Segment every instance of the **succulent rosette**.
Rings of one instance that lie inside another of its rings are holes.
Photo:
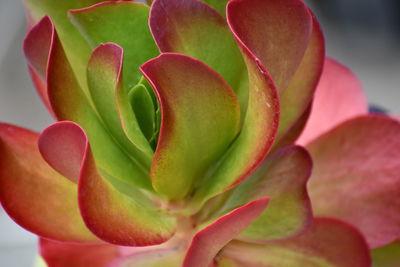
[[[39,134],[7,123],[0,126],[0,200],[7,213],[20,225],[40,237],[40,257],[43,265],[56,267],[139,266],[229,267],[240,266],[317,266],[360,267],[371,266],[373,257],[375,266],[399,266],[400,206],[400,123],[386,116],[368,114],[367,103],[361,85],[352,72],[338,62],[325,57],[323,34],[315,16],[300,0],[159,0],[146,4],[129,1],[63,0],[25,0],[29,29],[24,46],[30,74],[40,96],[57,122]]]

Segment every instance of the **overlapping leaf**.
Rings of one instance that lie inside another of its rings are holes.
[[[400,200],[399,196],[400,192],[400,141],[400,123],[390,118],[382,116],[369,115],[356,118],[345,122],[321,136],[307,146],[312,156],[314,163],[314,167],[309,186],[309,191],[315,214],[321,216],[329,216],[342,219],[358,227],[365,236],[371,248],[386,245],[399,238],[400,234]]]
[[[269,158],[242,183],[229,192],[229,196],[220,210],[225,211],[261,197],[270,196],[269,207],[248,227],[237,238],[243,240],[250,242],[263,242],[291,237],[303,231],[310,225],[312,218],[311,205],[306,188],[306,184],[311,174],[312,162],[310,156],[303,148],[293,146],[280,150]]]
[[[71,244],[54,242],[40,237],[39,244],[39,253],[49,267],[89,267],[102,267],[111,262],[114,258],[118,257],[118,250],[117,246],[106,244]]]
[[[77,78],[81,87],[85,90],[86,88],[86,81],[85,72],[87,61],[89,58],[91,50],[87,43],[81,35],[70,22],[67,17],[67,10],[82,8],[101,2],[101,0],[61,0],[57,1],[49,0],[24,0],[27,10],[28,15],[34,23],[38,22],[44,16],[50,16],[54,22],[62,44],[66,52],[66,55],[71,64],[73,71]]]
[[[90,149],[86,135],[78,125],[72,122],[64,121],[66,122],[59,122],[46,129],[45,136],[46,140],[40,142],[45,143],[47,139],[54,144],[54,140],[56,137],[56,147],[70,147],[72,151],[83,151],[84,155],[79,155],[75,152],[68,155],[68,151],[64,151],[64,156],[77,157],[82,160],[80,168],[80,174],[78,186],[78,194],[80,211],[87,227],[100,238],[110,243],[114,244],[130,246],[137,246],[154,245],[164,242],[171,237],[174,231],[175,223],[174,219],[166,214],[146,195],[139,189],[118,181],[103,170],[97,166]],[[48,161],[55,161],[62,160],[59,156]]]
[[[42,158],[37,147],[38,134],[15,126],[4,124],[0,124],[0,200],[2,205],[13,220],[28,230],[40,236],[60,241],[79,242],[97,242],[99,241],[85,226],[79,212],[77,200],[77,189],[75,184],[59,174],[50,167]]]
[[[72,22],[85,38],[93,49],[103,43],[112,42],[121,46],[124,50],[124,72],[123,76],[125,88],[131,88],[137,84],[141,76],[138,67],[146,61],[158,55],[156,46],[151,36],[147,21],[149,16],[149,7],[143,4],[130,1],[119,1],[115,2],[103,2],[84,9],[72,10],[68,13]]]
[[[161,52],[175,52],[187,55],[195,58],[205,63],[222,75],[224,78],[237,94],[242,108],[242,115],[245,114],[247,103],[247,78],[244,63],[239,50],[229,29],[224,19],[216,11],[200,1],[196,0],[155,0],[152,6],[149,24],[155,40]]]
[[[183,267],[200,266],[208,266],[212,263],[214,258],[220,250],[257,218],[264,210],[268,203],[269,198],[265,197],[251,202],[234,210],[218,219],[198,232],[193,238],[184,260]]]
[[[304,131],[297,142],[304,145],[341,123],[358,115],[368,114],[368,104],[361,85],[358,79],[349,69],[332,59],[325,59],[324,69],[313,99],[313,104],[310,117],[307,123]]]
[[[292,267],[301,266],[330,267],[364,267],[372,265],[367,245],[363,237],[354,227],[339,221],[327,218],[317,218],[313,226],[306,232],[302,235],[289,240],[262,245],[250,244],[251,243],[232,242],[226,246],[220,255],[219,264],[220,267],[265,267],[269,266]]]
[[[50,43],[50,47],[42,46],[43,49],[49,48],[48,51],[39,53],[42,55],[48,55],[46,77],[48,98],[55,115],[60,120],[71,120],[79,123],[86,129],[93,144],[94,153],[100,165],[112,175],[120,179],[141,187],[150,188],[150,184],[148,176],[148,172],[143,165],[144,162],[135,161],[132,157],[136,156],[139,160],[143,158],[140,151],[131,156],[126,153],[115,138],[112,138],[93,109],[88,99],[79,84],[66,57],[62,46],[50,18],[45,17],[30,31],[26,40],[28,41],[46,37],[51,39],[46,42]],[[29,57],[34,53],[27,53],[28,59],[32,66],[38,66],[36,57]],[[24,47],[29,50],[29,43]]]
[[[217,73],[199,61],[184,55],[167,53],[144,64],[141,68],[144,75],[153,86],[156,91],[160,103],[162,119],[159,139],[151,170],[152,183],[155,190],[171,199],[181,199],[191,192],[195,184],[203,181],[208,169],[223,153],[235,137],[239,129],[240,114],[238,101],[233,91]]]

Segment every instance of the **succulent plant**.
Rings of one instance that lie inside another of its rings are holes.
[[[371,249],[375,266],[399,266],[400,224],[400,123],[388,116],[368,114],[366,98],[359,82],[352,72],[338,62],[325,57],[323,34],[315,16],[300,0],[159,0],[146,4],[129,1],[63,0],[25,0],[29,27],[24,47],[30,73],[39,94],[56,121],[40,134],[5,123],[0,125],[0,200],[5,210],[16,223],[39,236],[40,257],[44,266],[80,267],[119,266],[207,267],[272,266],[276,267],[311,266],[363,267],[372,265]]]

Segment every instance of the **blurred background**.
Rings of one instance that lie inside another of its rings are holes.
[[[325,32],[327,48],[327,54],[348,66],[358,75],[364,86],[370,103],[393,114],[400,115],[400,0],[305,0],[319,19]],[[50,117],[42,104],[33,87],[27,72],[22,51],[22,43],[25,33],[25,25],[22,0],[0,0],[0,121],[7,122],[40,131],[53,121]],[[0,260],[1,266],[10,267],[22,267],[31,266],[36,250],[36,238],[13,223],[0,208]]]

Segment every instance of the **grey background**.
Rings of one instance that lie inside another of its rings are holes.
[[[365,88],[370,102],[386,108],[393,114],[400,114],[399,96],[400,57],[398,25],[395,19],[399,17],[399,12],[384,4],[391,1],[375,0],[359,0],[307,1],[319,18],[326,34],[328,55],[332,56],[348,66],[359,76]],[[52,121],[32,86],[25,64],[21,46],[25,33],[25,24],[22,3],[17,0],[0,0],[0,121],[15,124],[39,131],[51,123]],[[31,266],[36,250],[36,240],[35,236],[17,226],[0,210],[0,265],[7,267],[20,267]],[[334,2],[334,8],[328,5]],[[396,12],[393,19],[393,14],[387,12]],[[326,5],[321,5],[322,1]]]

